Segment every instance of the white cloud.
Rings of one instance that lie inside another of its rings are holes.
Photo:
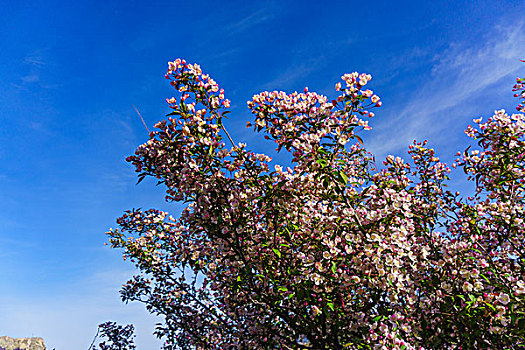
[[[24,76],[22,76],[21,80],[25,83],[31,83],[38,82],[40,79],[39,75],[35,73],[31,73]]]
[[[265,83],[258,87],[257,91],[285,89],[290,87],[294,85],[298,80],[302,79],[314,70],[318,68],[320,63],[324,58],[319,57],[317,58],[313,58],[306,60],[306,62],[299,64],[295,64],[289,67],[269,81]]]
[[[421,86],[415,86],[413,96],[407,99],[407,104],[397,113],[393,113],[383,122],[374,126],[374,130],[368,143],[369,148],[380,158],[389,153],[398,151],[414,140],[438,135],[454,125],[458,125],[458,120],[467,123],[476,116],[467,114],[470,109],[469,102],[486,94],[486,89],[505,78],[516,74],[524,65],[518,60],[523,57],[525,50],[525,38],[522,34],[525,30],[525,22],[511,27],[496,27],[489,38],[474,43],[470,42],[453,43],[448,50],[436,55],[434,64],[426,82]],[[502,107],[494,104],[493,109]],[[491,105],[496,101],[486,101]]]
[[[42,49],[36,51],[29,55],[27,55],[24,59],[24,63],[37,67],[42,67],[46,65],[45,60],[43,56],[44,51],[48,51],[46,49]]]
[[[231,34],[244,31],[252,27],[260,24],[274,18],[278,12],[276,7],[277,3],[271,2],[266,6],[257,10],[235,22],[232,23],[225,28],[227,33]]]
[[[33,51],[27,54],[24,58],[22,62],[25,69],[23,74],[19,76],[20,81],[11,84],[18,89],[23,90],[31,86],[35,86],[36,85],[41,88],[48,88],[52,87],[52,86],[43,81],[41,77],[43,72],[49,69],[46,56],[48,56],[46,48],[42,48]]]

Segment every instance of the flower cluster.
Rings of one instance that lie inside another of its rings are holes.
[[[351,138],[356,138],[355,129],[360,126],[369,131],[368,122],[359,117],[373,117],[374,114],[365,109],[382,106],[378,96],[374,95],[372,91],[362,89],[371,79],[371,75],[354,73],[342,75],[342,79],[346,82],[346,88],[342,90],[342,94],[332,101],[328,101],[327,97],[305,89],[304,93],[295,92],[289,95],[282,91],[265,92],[255,95],[248,105],[255,117],[255,128],[257,132],[263,130],[268,134],[267,138],[277,143],[279,151],[283,146],[288,150],[293,149],[294,161],[306,156],[311,158],[318,152],[319,147],[334,146],[344,146]],[[336,91],[341,91],[341,84],[336,84]]]
[[[142,273],[129,281],[120,292],[124,301],[144,301],[149,311],[165,317],[156,334],[166,340],[164,349],[426,349],[507,348],[525,345],[525,168],[525,116],[497,111],[489,121],[467,129],[467,135],[477,140],[481,149],[462,152],[453,167],[461,167],[477,187],[475,194],[465,199],[447,189],[449,169],[423,141],[409,146],[410,163],[390,155],[379,169],[372,154],[367,152],[357,132],[368,128],[370,110],[381,106],[380,98],[365,87],[372,78],[367,74],[345,74],[334,89],[341,94],[333,100],[305,89],[303,93],[263,92],[247,103],[255,117],[254,128],[293,156],[291,166],[271,165],[271,157],[249,151],[244,144],[234,144],[222,122],[229,104],[219,86],[197,65],[178,60],[170,62],[167,75],[179,96],[167,99],[172,111],[128,161],[134,163],[140,179],[151,175],[167,186],[167,199],[188,203],[177,220],[161,210],[129,210],[118,221],[120,228],[108,232],[112,246],[124,249],[124,257],[132,260]],[[232,146],[222,141],[226,135]]]
[[[513,87],[513,91],[517,93],[513,95],[515,96],[513,97],[518,97],[521,101],[516,108],[519,112],[525,112],[525,104],[524,106],[525,98],[525,78],[516,78],[516,83]],[[525,59],[520,61],[525,62]]]

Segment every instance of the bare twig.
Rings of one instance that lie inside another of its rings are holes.
[[[98,327],[97,332],[89,348],[87,349],[90,350],[91,350],[98,336],[100,330]]]
[[[143,118],[137,108],[133,105],[133,107],[141,119],[143,123],[143,124],[148,132],[149,135],[150,132]]]
[[[232,139],[230,135],[224,126],[224,124],[221,125],[221,126],[223,130],[226,134],[230,141],[234,147],[236,146]]]

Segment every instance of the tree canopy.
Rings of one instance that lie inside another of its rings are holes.
[[[485,122],[479,119],[465,131],[478,145],[459,153],[453,167],[461,168],[476,187],[475,193],[465,197],[447,187],[449,168],[424,141],[409,145],[409,163],[398,157],[388,156],[379,167],[358,134],[369,129],[368,121],[382,102],[369,88],[370,74],[346,73],[335,87],[338,94],[333,100],[314,92],[262,92],[247,103],[255,119],[252,127],[276,145],[278,151],[291,153],[291,166],[273,164],[269,156],[251,151],[246,144],[235,143],[223,125],[231,104],[218,84],[197,65],[179,59],[169,63],[167,76],[177,95],[166,100],[172,110],[128,160],[135,166],[140,181],[150,175],[166,188],[166,200],[187,203],[178,219],[161,210],[130,210],[118,219],[119,228],[108,232],[112,247],[124,249],[124,255],[141,271],[120,290],[123,301],[142,301],[150,312],[165,318],[155,333],[166,341],[164,349],[497,349],[525,347],[525,115],[497,111]],[[525,98],[523,80],[519,78],[513,90],[520,99]]]

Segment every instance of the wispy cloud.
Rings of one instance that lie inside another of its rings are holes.
[[[294,64],[286,69],[282,72],[269,81],[264,83],[260,86],[258,88],[259,91],[268,90],[285,89],[290,87],[295,84],[296,81],[302,79],[316,69],[319,65],[319,63],[324,59],[321,57],[309,59],[304,62],[300,64]]]
[[[33,72],[21,77],[21,79],[23,83],[30,83],[37,82],[40,80],[40,76],[37,74]]]
[[[451,44],[449,48],[435,57],[433,66],[426,82],[419,86],[414,88],[414,92],[402,110],[396,113],[391,113],[387,120],[375,127],[374,134],[369,142],[370,148],[379,156],[398,151],[413,140],[440,134],[461,118],[461,121],[468,121],[469,117],[464,115],[470,109],[469,101],[480,97],[486,89],[506,77],[516,74],[519,69],[523,68],[523,64],[519,62],[525,51],[525,38],[522,34],[525,30],[525,21],[511,27],[496,27],[489,37],[476,43],[464,42]],[[499,108],[496,104],[493,108]]]
[[[38,49],[26,55],[22,61],[24,69],[24,72],[20,76],[18,82],[13,83],[13,86],[21,90],[26,89],[31,86],[37,85],[42,88],[48,88],[52,86],[44,82],[41,78],[42,73],[48,65],[46,57],[47,55],[47,49]]]
[[[42,67],[46,65],[45,61],[43,58],[43,53],[42,55],[43,50],[39,50],[27,56],[24,59],[24,63],[37,67]]]
[[[255,11],[237,21],[232,23],[225,28],[228,33],[232,34],[244,31],[252,27],[275,18],[278,13],[278,8],[275,2],[271,2],[266,6]]]

